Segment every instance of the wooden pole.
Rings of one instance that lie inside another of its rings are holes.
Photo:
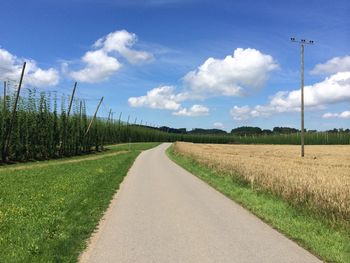
[[[6,97],[7,83],[8,82],[4,81],[4,88],[3,101],[4,113],[6,109]]]
[[[17,103],[18,105],[19,96],[23,80],[26,64],[26,62],[24,62],[20,78],[20,83],[19,81],[18,89],[16,95],[15,102],[13,107],[12,116],[10,122],[9,127],[7,131],[5,136],[4,145],[2,153],[2,160],[5,161],[7,160],[8,149],[9,145],[9,137],[11,133],[15,117],[16,117]]]
[[[122,114],[122,112],[120,112],[118,123],[119,123],[119,128],[120,126]]]
[[[110,120],[110,118],[112,113],[112,109],[110,109],[107,120],[107,124]]]
[[[127,124],[128,127],[129,123],[130,115],[128,115]]]
[[[100,106],[104,98],[103,96],[100,100],[100,101],[95,111],[93,118],[92,118],[88,127],[86,131],[84,136],[86,136],[88,133],[90,129],[92,124],[95,119]]]
[[[129,151],[130,149],[130,144],[131,140],[129,132],[129,123],[130,115],[128,115],[127,124],[127,135],[129,139]]]
[[[79,115],[80,120],[82,117],[82,101],[80,101],[80,104]]]
[[[121,140],[121,120],[122,112],[120,112],[118,123],[118,144]]]
[[[108,126],[110,122],[110,118],[112,113],[112,109],[110,109],[107,120],[106,127],[107,131],[106,131],[108,134],[108,130],[109,126]],[[102,137],[102,151],[104,148],[105,138],[105,134],[103,134]]]
[[[73,101],[77,85],[77,82],[75,82],[73,89],[72,95],[71,95],[69,107],[67,115],[67,119],[69,117]]]
[[[4,81],[4,86],[3,103],[3,124],[1,128],[2,128],[2,134],[5,135],[6,135],[6,118],[7,114],[6,99],[6,93],[7,83],[8,82]],[[2,147],[2,151],[4,148],[4,144]]]

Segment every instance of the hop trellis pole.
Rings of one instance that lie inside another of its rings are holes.
[[[7,161],[8,155],[9,141],[9,137],[12,131],[13,124],[16,116],[17,104],[18,104],[19,96],[23,80],[25,70],[26,66],[26,62],[24,62],[21,73],[20,80],[17,91],[15,101],[13,107],[12,114],[10,122],[8,129],[5,129],[4,144],[3,143],[2,155],[2,159],[3,161]],[[5,96],[6,91],[4,93]],[[5,97],[4,98],[4,100],[6,100]],[[6,87],[5,86],[5,91],[6,89]]]
[[[96,118],[97,113],[104,98],[103,96],[100,100],[98,105],[96,109],[92,119],[91,120],[87,129],[84,135],[85,137],[89,132],[93,122]]]

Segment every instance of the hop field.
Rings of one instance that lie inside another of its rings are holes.
[[[300,147],[292,145],[234,145],[200,144],[177,142],[173,149],[178,153],[192,158],[204,165],[221,173],[229,174],[233,176],[238,176],[245,181],[249,182],[251,187],[271,192],[296,205],[307,205],[317,212],[332,217],[330,218],[350,220],[350,146],[346,145],[339,146],[331,145],[325,146],[315,145],[306,147],[306,158],[299,157]]]

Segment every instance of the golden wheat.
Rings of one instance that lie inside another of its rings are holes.
[[[233,145],[199,144],[177,142],[174,148],[176,152],[192,158],[214,170],[235,176],[239,175],[245,180],[251,183],[252,187],[258,187],[272,192],[295,204],[307,203],[315,209],[321,212],[326,213],[335,217],[340,217],[344,219],[350,219],[350,146],[306,146],[306,157],[301,158],[299,154],[300,149],[298,146],[286,145]]]

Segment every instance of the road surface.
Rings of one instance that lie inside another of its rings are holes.
[[[141,153],[135,162],[114,198],[97,232],[93,237],[87,249],[80,258],[80,262],[109,263],[138,262],[142,263],[155,262],[163,263],[170,262],[184,263],[189,262],[211,262],[215,263],[228,262],[251,262],[286,263],[321,262],[317,258],[282,235],[244,209],[174,163],[167,158],[165,151],[169,144],[163,144],[155,148]]]

